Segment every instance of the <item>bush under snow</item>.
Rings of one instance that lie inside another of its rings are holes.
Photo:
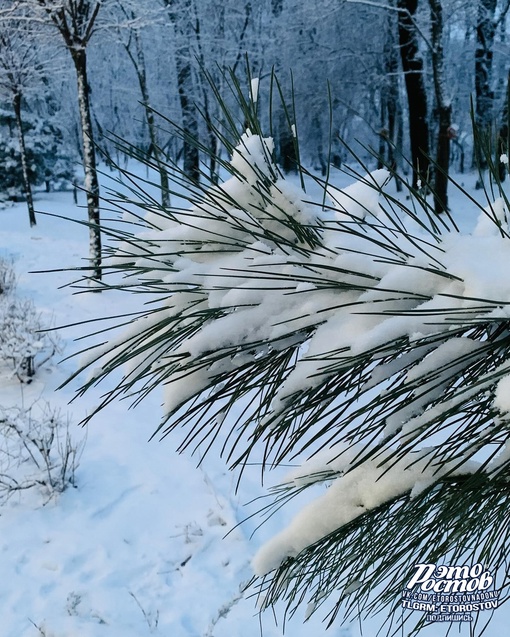
[[[26,491],[39,491],[46,500],[75,484],[75,473],[83,447],[83,441],[75,441],[71,438],[68,421],[57,411],[53,410],[47,405],[35,405],[28,409],[18,408],[0,409],[0,504],[15,495],[19,496]]]
[[[22,382],[30,382],[39,367],[51,359],[58,349],[58,340],[55,334],[49,331],[42,318],[31,300],[19,298],[15,293],[15,275],[11,264],[0,259],[0,373],[4,372],[11,376],[15,376]]]

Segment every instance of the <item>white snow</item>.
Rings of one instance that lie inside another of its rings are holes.
[[[374,461],[366,461],[361,465],[342,475],[349,468],[345,458],[341,456],[339,461],[326,462],[320,470],[328,472],[333,471],[340,473],[325,492],[303,508],[285,529],[265,544],[254,557],[252,564],[256,573],[261,577],[274,569],[287,557],[294,557],[305,548],[333,532],[368,511],[392,499],[409,492],[412,497],[437,480],[451,468],[446,465],[435,467],[425,453],[421,456],[409,457],[381,466],[384,458]],[[471,463],[464,471],[472,471],[474,467]],[[363,451],[352,447],[350,453]],[[311,467],[305,466],[303,473],[308,473]],[[319,470],[316,462],[314,462],[314,472]]]
[[[373,376],[364,384],[365,393],[380,384],[383,397],[385,383],[400,376],[403,400],[388,411],[381,432],[387,451],[353,469],[342,454],[342,469],[336,460],[324,464],[315,478],[300,477],[312,484],[334,481],[324,494],[306,506],[292,522],[261,549],[254,560],[255,571],[262,576],[305,548],[374,507],[402,495],[414,497],[449,473],[472,471],[480,465],[446,457],[440,465],[431,462],[426,431],[435,418],[463,406],[494,383],[491,373],[481,377],[479,385],[468,389],[450,383],[484,355],[483,344],[470,336],[452,337],[451,331],[469,319],[506,315],[510,306],[509,277],[494,275],[510,271],[507,210],[501,198],[480,213],[472,234],[449,232],[436,241],[412,220],[404,220],[380,201],[379,189],[389,181],[387,170],[376,171],[341,189],[331,184],[326,191],[336,212],[334,216],[307,202],[305,194],[280,176],[271,162],[272,139],[262,139],[248,131],[231,157],[235,175],[222,185],[212,188],[204,203],[195,209],[185,225],[174,224],[162,231],[154,230],[144,234],[154,247],[160,245],[168,272],[164,279],[169,286],[185,283],[190,287],[164,308],[167,317],[193,322],[191,311],[222,309],[187,338],[169,349],[177,369],[165,388],[164,409],[170,414],[215,385],[217,373],[226,373],[272,349],[296,348],[296,363],[281,384],[260,426],[276,426],[291,407],[294,396],[310,391],[328,378],[328,361],[340,352],[343,357],[372,356]],[[419,346],[402,360],[385,361],[385,346],[397,338]],[[411,448],[395,464],[380,466],[392,447],[404,443]],[[296,234],[296,220],[302,228],[312,228],[321,217],[320,246],[312,246],[314,234]],[[503,413],[508,409],[506,380],[501,380],[494,403]],[[164,364],[155,346],[148,362]],[[210,352],[224,354],[207,363]],[[187,367],[190,359],[198,363],[193,371]],[[189,222],[198,213],[201,222]],[[209,249],[202,255],[201,242]],[[131,329],[144,328],[140,321]],[[224,244],[218,237],[234,241]]]
[[[495,408],[506,414],[510,412],[510,374],[503,377],[497,384],[493,404]]]
[[[321,213],[295,185],[274,174],[271,164],[272,140],[246,133],[232,160],[236,174],[211,192],[198,210],[180,215],[186,224],[168,221],[142,233],[165,257],[158,272],[170,293],[156,314],[149,313],[118,327],[110,343],[83,355],[94,366],[90,378],[100,378],[103,364],[118,354],[127,333],[135,343],[163,317],[191,326],[193,311],[218,310],[219,316],[170,349],[174,362],[191,356],[201,363],[193,374],[179,374],[179,364],[163,398],[167,412],[212,386],[216,373],[233,369],[272,348],[277,351],[296,347],[297,364],[278,390],[270,415],[275,423],[295,394],[325,379],[332,349],[346,356],[371,355],[374,367],[363,391],[384,394],[386,383],[413,364],[403,381],[412,399],[388,417],[385,434],[396,444],[415,435],[436,416],[476,395],[451,387],[443,402],[432,404],[421,399],[418,387],[439,400],[450,364],[468,365],[484,352],[470,337],[450,338],[451,328],[469,312],[469,317],[508,316],[510,284],[500,273],[509,271],[510,257],[500,229],[481,221],[462,219],[475,233],[446,235],[440,246],[432,245],[411,221],[408,232],[381,226],[387,215],[372,184],[384,185],[388,174],[380,170],[351,185],[335,184],[328,190],[336,213],[323,215],[323,246],[311,250],[306,238],[296,234],[293,220],[312,226]],[[55,637],[72,635],[140,637],[158,632],[178,637],[258,635],[253,603],[241,597],[238,586],[251,577],[250,559],[257,543],[249,540],[250,524],[222,538],[244,515],[238,503],[260,493],[256,477],[248,472],[242,497],[236,495],[220,461],[208,461],[198,470],[193,459],[173,454],[180,437],[172,434],[163,443],[146,443],[159,420],[162,396],[154,394],[132,412],[117,401],[92,420],[77,476],[77,485],[44,505],[37,493],[9,500],[0,517],[2,583],[0,593],[5,601],[3,632],[9,637],[37,634],[32,622]],[[373,507],[404,494],[414,497],[454,467],[429,464],[426,445],[419,446],[381,475],[381,456],[352,469],[358,448],[332,449],[287,477],[297,487],[327,488],[285,527],[286,516],[276,514],[257,541],[268,539],[253,562],[257,574],[263,573]],[[87,240],[85,228],[45,218],[35,230],[26,231],[19,206],[3,211],[2,256],[13,255],[20,275],[19,292],[29,297],[59,325],[100,315],[143,310],[136,295],[86,292],[75,296],[57,287],[72,277],[68,274],[28,275],[29,271],[55,267],[75,267],[87,261]],[[33,384],[21,388],[16,380],[4,377],[0,395],[3,406],[27,405],[42,396],[68,411],[74,423],[89,414],[115,379],[109,379],[67,408],[77,382],[54,394],[54,389],[75,370],[75,363],[69,361],[41,372]],[[438,332],[443,338],[424,343],[401,359],[387,360],[376,350],[395,337],[416,341]],[[131,359],[128,369],[149,371],[169,354],[159,349],[155,331],[152,351]],[[81,213],[70,204],[70,196],[61,193],[39,201],[39,205],[72,217]],[[118,250],[116,262],[134,258],[140,266],[154,264],[142,246],[123,245]],[[497,384],[494,405],[504,415],[510,411],[508,375]],[[87,328],[76,327],[64,332],[66,353],[82,346],[70,342]],[[504,233],[508,228],[505,207],[498,201],[492,207]],[[369,220],[364,236],[349,233],[353,218]],[[298,637],[323,628],[302,628],[297,616],[291,632]],[[393,250],[384,249],[372,240],[384,233],[392,240]],[[281,635],[281,629],[266,621],[263,635]],[[209,364],[207,354],[223,350],[232,353]],[[477,390],[486,391],[494,382],[488,374]],[[473,470],[476,465],[455,463],[456,472]],[[212,241],[218,252],[202,249]],[[450,321],[443,321],[443,309],[448,308]],[[509,454],[505,445],[499,458]],[[133,275],[127,283],[140,283]]]
[[[70,418],[70,433],[75,443],[85,442],[76,476],[76,486],[48,500],[47,493],[36,488],[13,496],[0,509],[0,555],[2,614],[0,634],[4,637],[34,637],[43,633],[49,637],[142,637],[151,635],[231,637],[235,635],[258,637],[261,631],[254,600],[242,596],[239,588],[253,576],[249,562],[255,544],[247,539],[254,525],[243,526],[224,537],[245,515],[241,505],[260,493],[258,470],[248,476],[239,495],[234,493],[235,479],[226,474],[223,462],[213,459],[197,469],[198,459],[175,454],[176,438],[147,442],[161,418],[160,396],[155,396],[133,411],[124,403],[113,404],[84,430],[76,425],[101,401],[102,386],[69,406],[77,384],[54,391],[78,366],[77,359],[56,364],[56,360],[39,371],[31,385],[22,385],[3,368],[0,377],[0,406],[5,409],[33,405],[36,411],[45,400]],[[40,215],[37,226],[29,230],[23,203],[1,210],[0,258],[14,259],[19,298],[31,300],[46,322],[58,326],[91,319],[107,311],[112,314],[137,311],[139,300],[127,294],[83,292],[74,296],[72,288],[58,288],[77,277],[72,271],[38,275],[32,272],[56,268],[80,267],[88,262],[88,236],[87,227]],[[71,193],[38,194],[36,208],[71,218],[84,219],[86,211],[73,205]],[[60,331],[63,353],[57,359],[83,347],[72,339],[82,336],[84,327]],[[263,620],[264,636],[279,637],[284,633],[269,616]],[[301,616],[291,623],[297,637],[308,635],[309,626],[303,629]],[[310,619],[317,632],[322,629],[318,618]],[[271,533],[271,524],[258,540]]]
[[[274,145],[271,138],[262,138],[247,131],[242,137],[239,146],[234,152],[231,162],[232,167],[250,184],[255,184],[262,175],[267,175],[268,169],[268,159],[273,151]],[[232,197],[236,197],[233,192],[228,192]],[[244,201],[238,202],[242,205]],[[227,188],[223,187],[224,191]]]

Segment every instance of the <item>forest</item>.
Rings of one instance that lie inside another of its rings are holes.
[[[502,634],[507,617],[500,610],[509,589],[510,355],[509,213],[510,80],[508,33],[510,0],[224,0],[4,0],[0,5],[0,530],[3,543],[0,595],[9,600],[5,624],[12,635],[122,637],[161,634],[183,637],[256,636],[266,616],[263,634],[280,637],[289,622],[296,637],[325,629],[346,637],[382,630],[389,635],[448,635],[454,625],[461,635]]]
[[[97,149],[119,162],[119,138],[153,159],[156,164],[181,161],[190,180],[199,180],[201,171],[214,176],[217,167],[205,155],[222,151],[214,131],[223,125],[218,96],[229,104],[228,78],[231,72],[245,83],[247,71],[262,81],[261,103],[272,100],[272,108],[261,108],[285,169],[292,169],[292,124],[298,132],[303,162],[325,175],[329,165],[341,167],[353,147],[365,160],[370,151],[380,164],[388,164],[416,185],[419,175],[435,186],[437,212],[447,207],[447,168],[463,173],[485,162],[473,152],[473,126],[502,154],[506,148],[508,133],[508,68],[507,15],[510,3],[496,0],[394,0],[386,2],[367,0],[266,0],[218,3],[199,0],[7,0],[1,10],[0,70],[3,197],[17,197],[31,185],[61,188],[72,181],[77,161],[83,163],[88,182],[90,217],[94,219],[95,166]],[[22,169],[18,138],[22,130],[27,156]],[[274,97],[280,91],[291,108],[287,113]],[[165,170],[161,170],[163,201],[165,196]],[[268,84],[274,72],[279,87]]]

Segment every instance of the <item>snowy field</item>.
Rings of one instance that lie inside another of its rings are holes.
[[[161,396],[155,395],[133,410],[125,403],[112,404],[91,421],[86,430],[76,426],[101,398],[99,388],[69,404],[79,383],[54,391],[76,368],[76,358],[56,363],[81,347],[74,339],[84,334],[85,326],[60,330],[61,351],[28,385],[3,375],[0,381],[0,405],[4,408],[33,406],[34,414],[45,401],[69,418],[71,435],[76,444],[84,443],[74,487],[50,499],[36,489],[15,494],[0,508],[0,637],[142,637],[155,634],[167,637],[275,637],[284,633],[268,612],[260,620],[253,597],[246,599],[239,591],[252,576],[250,560],[262,542],[288,521],[289,512],[274,517],[252,537],[258,521],[254,520],[235,526],[257,508],[243,505],[263,493],[257,469],[245,475],[239,491],[235,492],[236,476],[227,473],[222,462],[211,455],[197,468],[199,458],[175,454],[176,438],[148,442],[161,417]],[[103,315],[136,311],[138,298],[117,292],[79,292],[65,285],[75,278],[67,269],[83,266],[88,244],[88,229],[73,222],[39,214],[37,226],[30,230],[24,203],[1,210],[0,257],[12,258],[17,276],[17,295],[32,299],[45,322],[59,327]],[[38,194],[36,208],[71,219],[85,219],[85,209],[73,205],[71,193]],[[318,616],[303,625],[304,608],[285,627],[285,634],[295,637],[327,634]],[[466,231],[474,226],[476,212],[452,189],[451,208],[457,223]],[[499,609],[485,634],[489,637],[503,636],[506,609]],[[358,636],[361,626],[330,628],[331,637]],[[368,637],[377,634],[372,621],[362,623],[362,633]],[[472,190],[475,175],[462,176],[466,187]],[[433,626],[422,633],[430,637],[443,633]],[[467,624],[458,631],[456,625],[452,634],[470,635]],[[349,183],[346,177],[341,176],[339,186]],[[36,271],[64,270],[41,274]]]

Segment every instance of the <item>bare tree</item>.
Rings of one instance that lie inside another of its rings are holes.
[[[192,140],[197,140],[199,135],[198,116],[194,98],[193,70],[192,61],[193,57],[192,46],[195,37],[193,21],[193,11],[192,0],[162,0],[163,4],[168,10],[169,19],[174,31],[175,43],[175,62],[177,74],[177,86],[182,116],[182,126],[183,148],[182,154],[184,174],[193,182],[198,183],[200,178],[199,153],[197,146]]]
[[[98,15],[103,4],[102,0],[29,0],[29,4],[35,9],[39,8],[48,21],[58,30],[73,61],[76,74],[83,153],[83,159],[90,239],[90,258],[93,278],[100,281],[102,276],[101,267],[100,199],[90,100],[90,91],[87,75],[87,47],[94,32]]]
[[[423,60],[419,54],[418,37],[415,21],[415,16],[418,6],[418,0],[397,0],[398,12],[398,26],[402,67],[404,71],[408,102],[409,120],[409,134],[411,150],[413,173],[413,187],[418,187],[419,183],[425,183],[428,179],[429,168],[430,164],[429,131],[427,115],[427,98],[423,75]]]
[[[30,226],[36,225],[36,220],[29,168],[29,162],[25,140],[24,127],[22,115],[22,104],[25,93],[41,80],[43,67],[30,24],[21,16],[0,21],[0,89],[10,100],[14,111],[18,138],[24,188],[28,211]]]
[[[118,0],[118,6],[127,23],[118,29],[122,44],[133,67],[139,84],[150,141],[149,154],[153,156],[160,176],[161,202],[163,207],[168,207],[170,203],[169,180],[157,129],[154,111],[151,104],[147,74],[147,69],[140,27],[147,27],[147,21],[138,24],[136,12],[131,3]],[[156,19],[156,13],[153,18]]]
[[[452,110],[451,102],[447,99],[444,72],[443,33],[443,9],[441,0],[429,0],[431,20],[431,50],[433,78],[438,124],[438,134],[436,150],[436,158],[434,174],[434,208],[436,215],[448,210],[448,199],[447,195],[450,155],[451,114]]]

